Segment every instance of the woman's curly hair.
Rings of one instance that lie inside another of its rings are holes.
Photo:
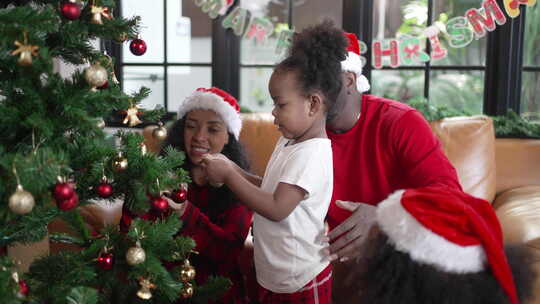
[[[341,69],[341,61],[345,60],[347,53],[346,48],[348,42],[343,31],[335,27],[331,20],[326,20],[321,23],[304,29],[301,33],[295,34],[287,57],[276,66],[275,71],[295,71],[302,90],[306,94],[310,94],[317,91],[323,94],[325,98],[324,102],[327,108],[328,116],[334,116],[333,106],[342,86]]]
[[[204,210],[211,218],[218,215],[225,210],[238,203],[238,201],[236,197],[226,185],[218,188],[210,188],[209,200],[212,201],[211,210]],[[249,163],[244,149],[240,142],[229,132],[229,140],[221,152],[223,154],[241,168],[249,172]],[[179,151],[185,151],[184,139],[185,117],[178,120],[172,125],[168,131],[168,135],[161,147],[161,154],[164,154],[164,147],[171,146]],[[189,159],[187,156],[182,168],[189,172],[193,165]]]

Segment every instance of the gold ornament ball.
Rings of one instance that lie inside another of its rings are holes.
[[[96,122],[96,127],[98,127],[99,129],[103,129],[107,126],[106,125],[105,121],[101,118],[99,118]]]
[[[152,135],[156,140],[162,141],[166,139],[167,135],[167,131],[165,127],[161,126],[153,130]]]
[[[185,299],[190,298],[192,297],[194,293],[194,289],[192,285],[192,284],[186,282],[180,293],[181,297]]]
[[[126,170],[128,167],[128,160],[122,156],[120,155],[113,160],[113,168],[116,172],[120,172]]]
[[[196,273],[196,269],[190,264],[188,260],[186,260],[183,265],[180,272],[180,277],[183,282],[187,282],[192,280],[195,279]]]
[[[149,288],[143,286],[137,293],[137,296],[142,299],[147,300],[151,298],[152,298],[152,294]]]
[[[129,248],[126,254],[126,260],[129,265],[137,265],[142,263],[145,261],[146,255],[144,249],[140,247],[132,247],[130,248]]]
[[[33,197],[31,193],[23,189],[21,185],[18,185],[15,193],[10,196],[9,201],[9,206],[10,210],[17,214],[23,215],[28,213],[32,211],[33,207],[35,206],[35,202]]]
[[[29,51],[25,51],[20,53],[20,58],[19,56],[18,62],[20,66],[28,66],[32,65],[32,53]]]
[[[84,75],[86,80],[93,88],[94,89],[101,86],[105,84],[105,83],[108,79],[108,74],[106,69],[99,64],[94,64],[87,68],[86,69]]]

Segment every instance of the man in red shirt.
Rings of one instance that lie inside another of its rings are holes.
[[[327,217],[330,230],[328,237],[331,243],[330,250],[331,258],[342,262],[356,255],[364,238],[370,220],[364,213],[367,208],[343,208],[343,203],[335,201],[345,201],[354,206],[376,205],[396,190],[438,185],[461,190],[456,171],[442,151],[440,143],[433,133],[427,122],[419,112],[403,103],[362,93],[369,90],[367,79],[361,74],[362,64],[360,57],[358,40],[354,34],[343,33],[349,38],[348,57],[342,63],[342,90],[327,123],[327,134],[332,142],[334,173],[334,188],[332,200]],[[302,51],[302,46],[311,46],[314,40],[324,44],[324,33],[330,31],[320,26],[316,26],[301,33],[295,37],[291,50]],[[343,285],[341,269],[350,267],[341,267],[336,260],[334,267],[334,289],[336,285]],[[340,298],[350,297],[339,291],[334,291],[336,304]]]

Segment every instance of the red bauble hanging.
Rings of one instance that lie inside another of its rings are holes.
[[[99,90],[103,90],[108,88],[109,87],[108,80],[104,82],[104,84],[96,88]]]
[[[139,56],[143,55],[146,51],[147,50],[147,46],[144,40],[140,39],[135,39],[133,40],[132,40],[129,47],[130,47],[130,50],[134,55]]]
[[[160,196],[159,197],[155,197],[151,198],[150,202],[153,209],[161,213],[167,211],[169,207],[169,205],[166,199]]]
[[[78,195],[75,193],[73,193],[72,197],[66,200],[56,200],[57,206],[60,210],[67,211],[77,207],[79,200]]]
[[[100,255],[97,259],[97,266],[104,270],[109,270],[113,268],[114,262],[114,256],[112,253],[106,252],[104,252],[100,254]]]
[[[81,11],[80,7],[77,3],[73,2],[64,2],[60,5],[60,9],[62,16],[70,20],[74,20],[79,18],[81,13]]]
[[[113,189],[112,185],[107,182],[102,182],[97,186],[96,185],[95,190],[98,195],[103,198],[107,198],[111,196],[113,193]]]
[[[29,288],[27,284],[24,280],[19,280],[18,285],[19,283],[19,293],[24,296],[27,296],[29,292]]]
[[[171,196],[170,196],[173,201],[179,204],[184,203],[187,198],[187,191],[183,186],[182,188],[174,190],[171,194]]]
[[[73,186],[69,183],[65,182],[64,183],[60,183],[56,184],[53,190],[53,194],[54,198],[58,201],[68,200],[69,199],[75,194]]]

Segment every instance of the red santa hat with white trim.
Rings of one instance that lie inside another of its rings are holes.
[[[177,117],[180,119],[184,117],[187,113],[195,109],[211,110],[218,114],[225,123],[229,132],[232,133],[238,141],[242,125],[241,117],[239,113],[240,109],[238,102],[232,95],[218,88],[213,87],[211,88],[199,88],[182,102],[179,108]]]
[[[481,272],[489,268],[510,300],[512,304],[519,303],[511,270],[504,251],[501,227],[492,206],[486,201],[447,187],[431,187],[396,191],[377,206],[377,221],[380,228],[388,237],[389,242],[399,251],[409,254],[410,258],[419,263],[430,265],[441,271],[460,274]]]
[[[357,37],[354,33],[348,33],[346,32],[344,33],[348,40],[347,53],[348,53],[346,59],[341,62],[342,70],[352,72],[356,74],[357,80],[357,88],[360,93],[366,92],[370,89],[370,85],[366,77],[362,73],[363,63],[360,56],[360,46],[359,41]]]

